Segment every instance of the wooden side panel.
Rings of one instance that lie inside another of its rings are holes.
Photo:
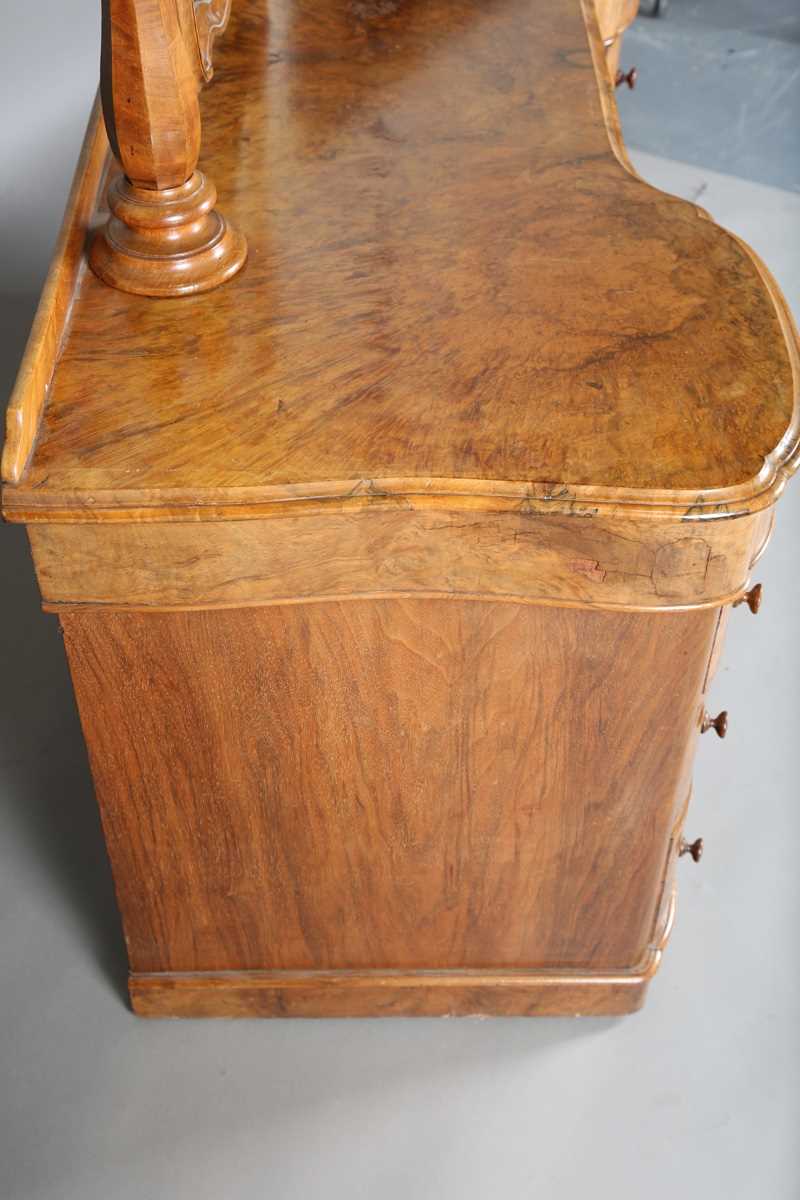
[[[301,970],[569,968],[603,972],[635,969],[648,958],[672,828],[686,791],[705,673],[718,614],[714,610],[664,615],[598,613],[519,605],[414,599],[157,614],[76,612],[61,617],[108,842],[134,971]]]

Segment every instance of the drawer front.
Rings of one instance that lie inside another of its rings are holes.
[[[635,18],[638,10],[639,0],[595,0],[595,4],[598,22],[602,39],[607,43],[611,38],[615,38],[622,34]]]
[[[730,611],[729,605],[720,609],[719,618],[715,635],[704,686],[704,694],[708,691],[717,672],[723,651]]]
[[[613,81],[619,68],[623,33],[635,18],[638,8],[638,0],[596,0],[596,8],[601,37],[605,46],[608,69]]]
[[[621,36],[617,36],[605,43],[606,51],[606,59],[612,80],[614,81],[619,67],[621,48]]]

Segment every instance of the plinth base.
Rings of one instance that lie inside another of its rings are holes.
[[[436,1017],[445,1016],[616,1016],[634,1012],[642,1006],[650,978],[658,967],[661,951],[654,950],[641,969],[604,974],[526,970],[304,971],[272,971],[130,974],[129,987],[133,1010],[142,1017],[306,1017],[310,1018],[404,1016]]]
[[[136,187],[122,175],[110,186],[109,195],[110,219],[94,238],[90,253],[90,266],[105,283],[119,290],[156,297],[174,297],[204,292],[219,286],[240,270],[246,259],[247,249],[245,239],[231,227],[215,208],[216,190],[211,182],[198,171],[186,183],[176,188],[153,190]]]

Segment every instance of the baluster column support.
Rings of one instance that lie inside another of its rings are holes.
[[[110,145],[122,169],[109,188],[110,219],[95,237],[90,250],[90,266],[108,285],[124,291],[159,297],[181,296],[209,290],[226,281],[240,269],[246,259],[246,241],[215,208],[216,188],[197,168],[201,137],[198,93],[203,79],[210,75],[210,61],[202,59],[193,0],[102,0],[101,98]]]

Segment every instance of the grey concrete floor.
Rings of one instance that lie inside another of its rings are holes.
[[[627,142],[656,154],[800,192],[800,2],[796,0],[672,0],[664,19],[639,18],[626,36],[622,53],[625,67],[635,64],[640,74],[635,94],[619,96]]]
[[[614,1021],[137,1022],[123,1001],[124,963],[117,916],[82,743],[54,618],[41,615],[23,532],[0,528],[0,1197],[4,1200],[251,1200],[348,1196],[348,1200],[476,1200],[487,1197],[731,1200],[796,1200],[800,1195],[800,1006],[795,951],[800,913],[800,820],[796,760],[800,699],[797,611],[800,485],[780,503],[777,531],[762,568],[767,600],[758,620],[737,609],[712,699],[732,712],[730,737],[701,741],[689,832],[706,836],[704,863],[682,867],[677,925],[665,962],[641,1015]],[[759,250],[800,312],[800,205],[786,129],[800,125],[796,90],[783,93],[789,118],[753,120],[770,82],[760,70],[751,75],[754,150],[741,141],[720,159],[707,134],[739,119],[721,82],[726,60],[707,52],[709,31],[776,42],[800,72],[797,25],[787,4],[736,4],[702,3],[673,2],[666,20],[639,23],[643,38],[656,39],[651,83],[621,100],[623,122],[640,172],[659,186],[695,198]],[[7,395],[44,272],[94,85],[97,34],[94,8],[50,4],[15,10],[0,49],[3,85],[24,98],[25,121],[5,122],[0,134],[3,279],[0,390]],[[704,95],[692,121],[659,99],[668,90],[688,104],[701,58]],[[678,39],[683,53],[661,52]]]

